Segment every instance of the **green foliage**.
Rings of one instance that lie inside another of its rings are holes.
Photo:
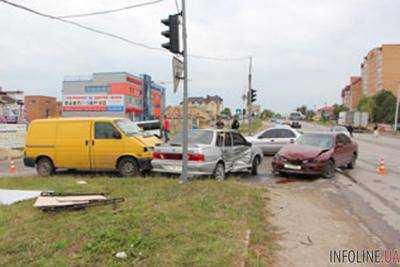
[[[334,104],[333,107],[333,114],[336,121],[339,117],[339,113],[343,111],[349,111],[349,110],[346,106],[337,104]]]
[[[357,110],[362,112],[366,112],[372,115],[374,108],[374,101],[373,97],[370,97],[364,96],[360,101],[357,107]]]
[[[274,112],[268,109],[264,109],[261,113],[260,117],[262,120],[266,120],[266,119],[274,117],[275,113],[274,115]]]
[[[386,90],[382,90],[375,95],[370,97],[364,97],[361,99],[357,108],[360,111],[369,113],[371,121],[377,123],[390,123],[390,124],[394,122],[395,112],[396,98],[392,92]]]
[[[383,90],[374,96],[374,109],[372,114],[374,123],[375,122],[392,123],[394,123],[395,111],[396,102],[396,98],[393,93],[389,91]]]
[[[231,109],[229,107],[225,107],[221,112],[221,115],[224,115],[230,117],[232,116]]]

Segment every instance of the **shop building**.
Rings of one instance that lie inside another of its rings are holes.
[[[151,76],[144,74],[145,75],[136,76],[126,72],[103,72],[101,73],[95,73],[90,77],[66,77],[63,82],[63,91],[62,116],[66,117],[93,116],[103,116],[124,117],[136,121],[154,119],[160,119],[162,109],[165,105],[165,88],[152,81]]]

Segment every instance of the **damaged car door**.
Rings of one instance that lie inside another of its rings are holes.
[[[251,151],[251,147],[247,141],[240,133],[236,132],[231,132],[232,138],[233,155],[234,153],[233,165],[232,169],[235,170],[239,170],[248,168],[251,164],[251,157],[252,153]]]
[[[232,168],[233,161],[234,155],[232,145],[232,138],[230,133],[228,132],[219,132],[217,138],[217,146],[222,148],[221,149],[222,158],[225,164],[225,167],[226,171],[230,171]]]

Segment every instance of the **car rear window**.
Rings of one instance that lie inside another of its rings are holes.
[[[213,139],[213,131],[203,130],[194,130],[189,132],[189,138],[188,140],[190,144],[211,144]],[[183,140],[183,138],[182,133],[179,133],[171,142],[171,143],[176,144],[182,144]]]

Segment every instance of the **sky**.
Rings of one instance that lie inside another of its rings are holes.
[[[360,63],[369,50],[384,43],[400,43],[399,29],[400,25],[400,1],[386,0],[231,0],[186,0],[188,23],[188,54],[228,58],[253,56],[253,88],[257,90],[257,103],[263,107],[279,112],[286,113],[304,104],[311,108],[327,104],[340,103],[340,91],[348,82],[351,75],[360,75]],[[0,86],[6,90],[24,90],[26,95],[37,94],[61,97],[62,82],[65,76],[89,76],[94,72],[125,71],[135,74],[148,73],[156,81],[172,81],[171,55],[162,51],[150,50],[40,16],[0,3]],[[73,19],[74,21],[142,43],[156,47],[167,40],[159,33],[167,28],[159,21],[176,11],[175,0],[165,0],[157,4],[114,13]],[[224,105],[232,108],[243,107],[241,97],[247,85],[248,60],[222,61],[189,58],[189,96],[220,95],[224,100]],[[38,0],[10,0],[15,2],[52,15],[65,15],[111,9],[144,2],[149,0],[93,0],[89,1],[75,0],[64,1]],[[182,86],[175,95],[167,82],[167,104],[178,104],[182,98]]]

